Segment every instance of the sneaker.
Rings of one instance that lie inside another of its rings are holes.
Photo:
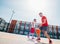
[[[52,41],[50,39],[49,44],[52,44]]]
[[[41,39],[39,38],[38,38],[36,40],[39,44]]]
[[[37,40],[42,40],[39,38],[37,38]]]

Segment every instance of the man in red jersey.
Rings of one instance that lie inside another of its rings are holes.
[[[41,13],[40,11],[39,15],[41,18],[42,23],[40,24],[40,28],[41,30],[44,34],[49,40],[49,44],[52,44],[52,42],[50,38],[50,37],[47,32],[48,24],[47,18],[44,16],[43,15],[42,11]]]

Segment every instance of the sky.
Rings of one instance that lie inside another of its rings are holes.
[[[29,21],[29,22],[33,21],[34,18],[36,18],[38,23],[41,23],[41,20],[39,19],[41,19],[38,14],[40,13],[38,12],[42,12],[44,15],[45,17],[46,15],[49,25],[56,25],[60,26],[60,0],[0,0],[0,17],[3,18],[6,22],[10,22],[9,21],[11,17],[13,9],[14,11],[14,13],[12,19],[18,20],[21,21]]]

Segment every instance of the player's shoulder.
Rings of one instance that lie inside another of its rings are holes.
[[[42,16],[45,17],[47,16]]]
[[[44,18],[46,18],[46,16],[41,17]]]

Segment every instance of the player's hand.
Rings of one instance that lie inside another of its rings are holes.
[[[40,28],[42,25],[43,24],[39,24]]]

